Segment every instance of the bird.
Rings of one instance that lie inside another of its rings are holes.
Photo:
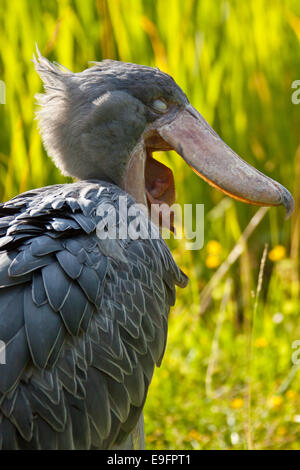
[[[28,191],[0,204],[0,339],[5,348],[5,360],[0,363],[0,449],[145,449],[143,409],[155,367],[160,367],[166,349],[169,310],[175,304],[176,286],[185,288],[188,278],[176,263],[160,232],[164,224],[162,214],[170,217],[170,231],[174,230],[172,205],[175,200],[175,184],[172,171],[153,157],[156,151],[174,150],[202,179],[231,197],[250,204],[269,206],[284,205],[289,216],[293,210],[293,198],[287,189],[248,164],[226,145],[189,101],[186,95],[172,77],[157,68],[112,60],[95,61],[84,71],[75,73],[47,59],[38,50],[33,60],[35,68],[43,82],[44,92],[37,95],[39,129],[47,153],[63,174],[74,178],[73,183],[57,184]],[[137,236],[141,228],[152,236]],[[125,237],[118,233],[125,228],[129,231]]]

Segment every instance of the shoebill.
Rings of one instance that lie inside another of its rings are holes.
[[[171,207],[175,200],[175,185],[171,170],[153,158],[153,151],[175,150],[200,177],[229,196],[246,203],[265,206],[285,205],[288,215],[293,211],[293,198],[283,186],[250,166],[226,145],[194,107],[172,77],[156,68],[110,60],[95,63],[83,72],[75,73],[50,62],[39,54],[34,59],[35,67],[44,84],[45,93],[38,96],[38,116],[40,132],[47,152],[61,172],[77,179],[73,184],[58,184],[25,192],[0,205],[0,338],[5,358],[0,365],[0,449],[125,449],[144,448],[143,408],[155,366],[160,366],[166,346],[169,310],[175,301],[175,286],[185,287],[188,279],[176,264],[159,231],[162,215],[172,217]],[[138,204],[146,209],[139,212],[140,224],[156,233],[156,237],[104,236],[110,222],[117,229],[131,220],[130,210]],[[120,197],[125,211],[120,209]]]

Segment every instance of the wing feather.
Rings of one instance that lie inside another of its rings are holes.
[[[100,218],[97,214],[98,205],[113,204],[117,210],[118,196],[127,194],[112,184],[93,181],[84,181],[68,185],[57,185],[30,191],[0,205],[0,324],[0,338],[6,342],[6,364],[0,364],[0,449],[66,449],[111,448],[124,442],[139,420],[155,366],[160,364],[166,345],[168,311],[175,298],[175,284],[184,285],[187,279],[176,265],[163,240],[113,240],[97,239],[96,228]],[[127,195],[128,208],[135,201]],[[152,223],[145,218],[145,226]]]

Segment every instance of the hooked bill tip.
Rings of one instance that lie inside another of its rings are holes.
[[[282,186],[281,188],[282,190],[282,203],[284,206],[286,210],[286,219],[288,219],[292,214],[294,210],[295,203],[293,198],[291,194],[286,188]]]

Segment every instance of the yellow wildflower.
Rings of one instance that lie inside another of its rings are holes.
[[[238,398],[238,397],[234,399],[231,402],[231,407],[234,409],[238,409],[242,408],[244,404],[244,400],[242,398]]]
[[[214,240],[210,240],[207,244],[206,249],[207,247],[207,252],[211,255],[216,255],[220,254],[222,250],[222,246],[221,245],[218,241]]]
[[[264,337],[260,337],[255,340],[255,346],[258,348],[263,348],[267,346],[268,346],[268,342]]]
[[[296,391],[292,390],[288,390],[286,393],[286,397],[290,400],[294,400],[297,398],[297,394],[298,395]]]
[[[274,262],[283,259],[286,255],[286,250],[284,246],[282,245],[276,245],[269,253],[269,259]]]
[[[220,264],[220,260],[218,256],[210,254],[211,255],[208,255],[205,262],[207,267],[210,269],[213,269],[219,266]]]
[[[271,407],[276,408],[280,406],[283,402],[283,400],[282,396],[278,395],[276,395],[271,397],[269,402],[270,402]]]

